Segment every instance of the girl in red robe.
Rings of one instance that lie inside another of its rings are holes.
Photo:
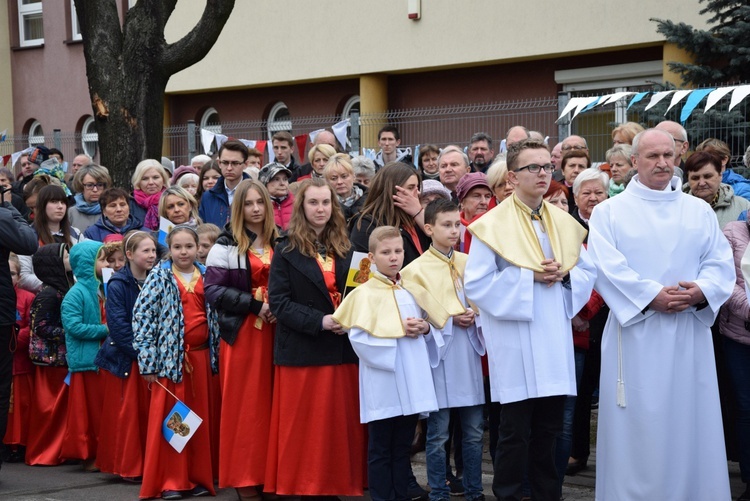
[[[211,377],[217,370],[219,331],[216,315],[206,303],[202,275],[204,267],[197,262],[198,236],[194,228],[188,225],[176,225],[166,239],[172,256],[150,273],[136,302],[133,314],[134,346],[138,350],[139,372],[150,385],[151,396],[141,498],[160,497],[164,499],[181,499],[184,493],[194,496],[215,495],[211,454]],[[162,433],[162,425],[176,402],[175,398],[179,399],[202,420],[180,453],[171,446]]]

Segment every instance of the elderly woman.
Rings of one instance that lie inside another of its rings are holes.
[[[85,238],[98,241],[103,242],[106,237],[113,234],[125,235],[128,231],[142,228],[142,221],[130,214],[130,196],[126,191],[120,188],[111,188],[104,191],[99,200],[101,208],[101,215],[95,224],[90,226],[84,233]]]
[[[173,225],[188,224],[192,226],[196,226],[202,222],[198,215],[198,204],[194,197],[183,188],[176,186],[171,186],[164,191],[158,205],[158,209],[159,217],[169,220]]]
[[[584,227],[588,229],[588,222],[595,206],[607,199],[608,193],[609,178],[606,174],[597,169],[587,169],[579,174],[573,184],[573,193],[576,203],[576,207],[570,211],[574,218],[580,222]]]
[[[606,152],[606,162],[610,165],[611,178],[609,181],[608,192],[610,198],[624,191],[627,184],[626,177],[631,169],[633,168],[631,159],[632,147],[630,144],[617,144]]]
[[[365,186],[355,182],[354,168],[348,155],[344,153],[340,153],[332,155],[324,167],[323,173],[325,178],[328,183],[334,190],[340,203],[345,218],[347,222],[355,215],[358,214],[364,202],[367,189]]]
[[[645,130],[640,124],[633,122],[626,122],[615,128],[612,132],[613,145],[624,145],[622,144],[632,145],[633,138],[639,133]]]
[[[494,196],[490,202],[489,209],[493,208],[511,195],[514,190],[513,184],[508,181],[507,171],[507,164],[504,158],[498,157],[491,164],[487,171],[487,181],[492,191]]]
[[[361,155],[352,158],[352,164],[354,169],[356,182],[366,187],[369,187],[370,183],[376,172],[376,168],[374,162],[370,159]]]
[[[423,181],[428,179],[439,180],[439,170],[437,161],[440,151],[436,145],[429,144],[422,146],[419,150],[418,162]]]
[[[728,407],[736,411],[724,418],[735,420],[736,443],[742,481],[746,484],[745,491],[738,499],[750,499],[750,378],[747,371],[750,366],[750,331],[747,327],[747,320],[750,316],[750,303],[746,294],[745,279],[741,267],[742,260],[750,241],[750,224],[746,221],[734,221],[726,224],[723,231],[729,242],[733,252],[736,272],[736,282],[731,296],[721,308],[718,321],[721,335],[716,341],[720,344],[716,350],[723,354],[721,358],[731,384],[729,388],[720,388],[724,393],[721,398],[733,401]]]
[[[721,160],[721,182],[730,185],[733,189],[735,195],[746,199],[750,199],[750,181],[741,175],[734,172],[729,166],[730,161],[732,156],[731,151],[725,142],[714,138],[709,138],[698,145],[695,150],[697,152],[705,151],[717,155]]]
[[[742,212],[750,209],[750,203],[745,199],[735,195],[732,186],[721,182],[721,167],[722,161],[720,157],[707,151],[703,151],[692,154],[685,163],[684,167],[688,182],[683,187],[683,191],[704,200],[711,205],[718,219],[720,227],[723,228],[728,222],[738,220]]]
[[[130,208],[132,215],[144,222],[144,227],[150,230],[158,230],[159,224],[158,206],[162,193],[169,184],[169,175],[160,162],[153,159],[147,159],[142,161],[137,165],[131,180],[134,190]]]
[[[324,177],[323,171],[329,159],[336,154],[335,148],[327,144],[319,144],[312,147],[308,153],[308,158],[313,170],[309,174],[299,177],[296,181],[301,181],[312,178],[319,178],[323,179]]]
[[[572,149],[565,152],[561,161],[561,169],[563,176],[563,183],[569,190],[568,204],[570,209],[571,215],[576,206],[576,202],[572,188],[576,177],[591,166],[591,161],[587,151],[579,149]]]
[[[68,215],[71,225],[82,231],[93,225],[100,219],[101,213],[100,197],[106,189],[112,186],[112,181],[107,168],[96,164],[89,164],[79,169],[73,179],[72,185],[75,192],[75,205],[68,209]]]

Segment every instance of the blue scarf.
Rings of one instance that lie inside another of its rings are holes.
[[[74,196],[75,204],[76,209],[83,214],[94,215],[101,214],[101,207],[98,202],[94,202],[90,203],[85,201],[82,193],[79,193]]]

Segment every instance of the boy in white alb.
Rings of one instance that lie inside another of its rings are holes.
[[[485,352],[484,342],[477,326],[476,307],[471,306],[464,295],[463,280],[467,255],[454,250],[461,232],[461,216],[458,208],[452,201],[439,199],[430,203],[425,209],[425,231],[432,239],[431,248],[402,271],[402,277],[406,283],[414,282],[429,289],[451,316],[442,332],[444,344],[439,365],[432,370],[439,410],[431,413],[428,420],[426,451],[427,455],[427,469],[431,501],[447,501],[450,497],[450,489],[446,482],[446,454],[445,445],[448,439],[450,414],[453,408],[460,418],[460,430],[456,430],[456,437],[462,437],[463,455],[463,483],[466,501],[476,501],[484,498],[482,491],[482,471],[483,405],[485,401],[481,361],[481,357]]]
[[[431,323],[443,328],[448,319],[448,314],[431,294],[418,285],[406,288],[399,274],[403,261],[403,240],[399,231],[391,226],[382,226],[373,231],[369,241],[369,257],[379,270],[366,283],[358,287],[346,297],[332,317],[348,331],[351,344],[360,359],[359,370],[360,406],[361,422],[368,423],[368,472],[370,493],[373,501],[408,500],[408,484],[410,468],[410,447],[419,414],[438,410],[438,403],[433,384],[431,368],[439,363],[439,349],[443,346],[442,335],[424,318],[426,313]]]

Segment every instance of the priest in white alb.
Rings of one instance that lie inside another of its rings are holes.
[[[570,215],[542,199],[550,184],[553,167],[547,148],[540,141],[524,140],[510,146],[507,157],[508,179],[515,187],[515,194],[468,227],[473,236],[464,278],[466,296],[479,307],[489,363],[492,401],[503,403],[500,418],[499,437],[494,467],[493,492],[499,501],[521,499],[522,484],[527,470],[533,499],[546,500],[559,499],[559,484],[554,458],[555,437],[562,427],[565,396],[576,394],[575,372],[571,320],[589,300],[595,278],[595,268],[582,245],[586,232]]]
[[[603,296],[611,311],[603,337],[597,446],[596,499],[602,501],[636,500],[713,501],[731,500],[716,372],[710,328],[722,304],[730,297],[735,281],[732,253],[709,203],[682,193],[680,177],[673,177],[674,137],[663,131],[651,129],[638,134],[633,142],[632,163],[637,172],[623,193],[596,206],[589,222],[589,252],[599,271],[595,289]]]

